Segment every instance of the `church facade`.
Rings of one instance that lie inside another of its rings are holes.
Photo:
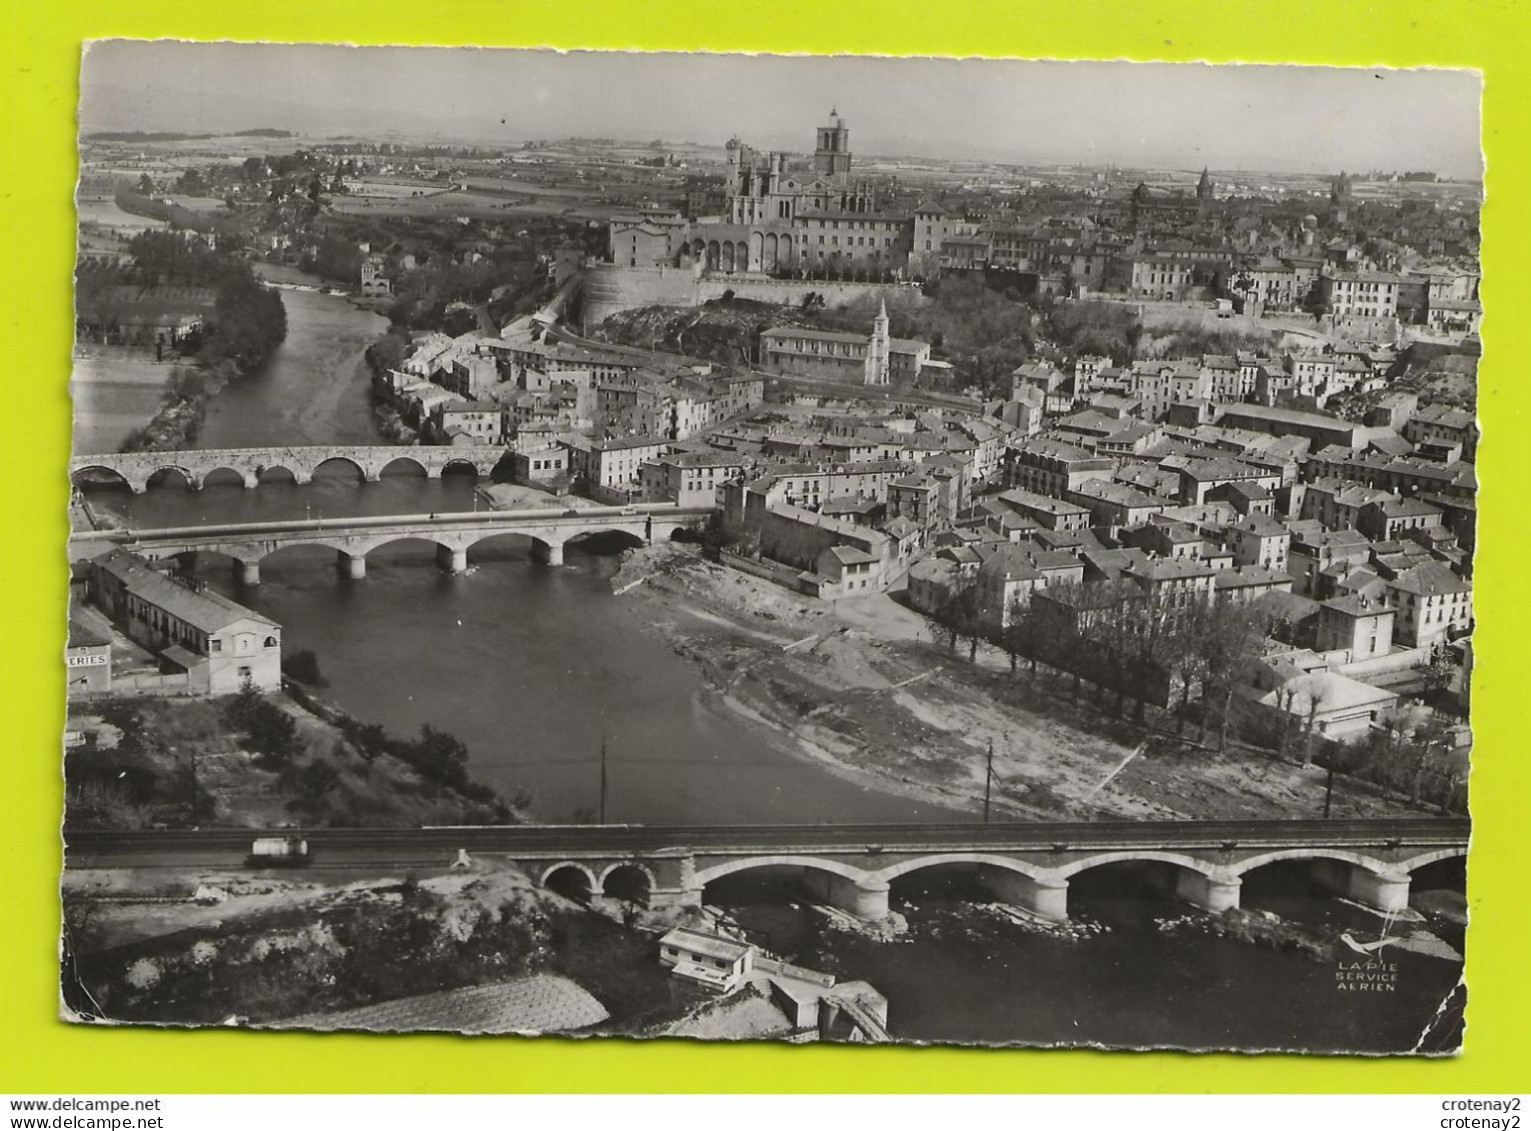
[[[930,359],[930,344],[917,340],[890,337],[890,322],[885,304],[880,307],[869,336],[791,327],[775,327],[760,334],[760,365],[779,373],[827,378],[870,386],[914,383]]]

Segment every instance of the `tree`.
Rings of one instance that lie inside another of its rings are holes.
[[[1412,769],[1409,782],[1409,798],[1412,803],[1418,805],[1422,799],[1426,778],[1433,775],[1444,780],[1449,776],[1447,764],[1450,753],[1450,725],[1438,715],[1433,713],[1410,733],[1407,747]]]
[[[1307,680],[1308,709],[1305,716],[1303,733],[1304,741],[1303,768],[1311,768],[1314,760],[1314,749],[1317,716],[1328,702],[1331,694],[1328,685],[1318,682],[1318,676],[1309,676]]]
[[[245,747],[267,765],[285,766],[305,748],[295,719],[280,707],[266,700],[260,690],[247,678],[237,694],[224,706],[223,717],[227,725],[242,734]]]
[[[422,725],[420,738],[414,746],[418,759],[417,768],[451,784],[459,784],[467,780],[466,769],[469,755],[465,744],[452,734],[435,728],[428,723]]]
[[[948,648],[954,651],[959,638],[967,640],[969,647],[969,662],[976,662],[976,651],[983,634],[979,605],[981,595],[977,585],[970,585],[956,593],[937,611],[936,618],[938,624],[948,634]]]
[[[252,679],[246,678],[242,683],[240,689],[224,706],[223,715],[225,723],[233,729],[243,731],[248,729],[260,708],[265,704],[262,693],[253,683]]]
[[[380,724],[350,720],[342,726],[347,738],[363,761],[370,763],[389,750],[390,740],[385,728]]]
[[[207,392],[208,382],[206,373],[177,364],[172,370],[166,381],[164,398],[170,403],[193,402],[201,399]]]
[[[298,775],[296,784],[298,795],[307,800],[317,800],[337,788],[341,780],[339,772],[329,762],[312,760],[306,764]]]
[[[1034,680],[1036,672],[1036,650],[1032,643],[1034,632],[1033,617],[1028,600],[1017,599],[1010,608],[1008,618],[1000,636],[1000,642],[1008,657],[1011,676],[1016,674],[1019,657],[1026,656],[1030,664],[1030,676]]]
[[[328,686],[328,682],[321,673],[316,653],[311,649],[300,649],[283,658],[281,666],[284,674],[311,687],[320,688]]]
[[[289,714],[273,704],[263,703],[245,734],[249,748],[268,764],[285,765],[302,752],[304,745],[299,735],[295,719]]]
[[[1216,716],[1219,720],[1219,752],[1226,750],[1232,712],[1233,695],[1248,664],[1257,657],[1271,627],[1271,618],[1254,604],[1231,601],[1216,601],[1205,612],[1195,640],[1203,686],[1202,700],[1203,704],[1200,742],[1205,743],[1208,722],[1212,715],[1209,699],[1217,704]]]
[[[1451,687],[1456,674],[1456,670],[1445,650],[1437,649],[1432,655],[1428,664],[1421,672],[1421,682],[1428,697],[1433,699]]]

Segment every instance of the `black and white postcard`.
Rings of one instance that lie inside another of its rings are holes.
[[[90,44],[82,59],[64,831],[62,1015],[81,1024],[1443,1055],[1462,1045],[1479,353],[1480,76],[1467,71],[381,48],[112,40]]]

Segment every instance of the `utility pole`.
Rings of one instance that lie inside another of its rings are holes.
[[[606,821],[606,808],[608,787],[607,764],[607,745],[604,733],[601,747],[600,766],[598,823],[604,825]]]
[[[1331,817],[1331,811],[1335,772],[1333,767],[1329,767],[1327,773],[1326,789],[1323,815],[1326,819]]]
[[[991,739],[988,745],[987,751],[985,787],[983,817],[983,822],[988,823],[990,818],[991,798],[993,774],[993,744]]]

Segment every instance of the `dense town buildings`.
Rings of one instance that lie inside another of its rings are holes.
[[[1248,675],[1252,709],[1278,702],[1293,678],[1347,690],[1337,732],[1387,707],[1393,692],[1358,692],[1350,684],[1418,667],[1469,630],[1476,419],[1456,403],[1396,388],[1416,338],[1470,353],[1479,283],[1471,238],[1427,239],[1413,255],[1383,254],[1354,235],[1357,214],[1377,220],[1345,173],[1330,181],[1327,204],[1302,215],[1232,196],[1206,168],[1194,183],[1142,181],[1124,196],[1054,216],[939,207],[884,180],[858,179],[847,124],[836,114],[819,130],[807,161],[729,141],[721,177],[689,179],[683,204],[611,219],[605,264],[585,264],[586,319],[645,302],[685,306],[735,294],[781,305],[736,365],[604,342],[568,331],[544,311],[490,334],[424,335],[389,381],[403,414],[436,443],[506,446],[516,479],[614,502],[661,501],[720,506],[731,564],[824,599],[901,588],[913,606],[942,617],[967,593],[985,633],[1005,633],[1031,605],[1075,631],[1127,594],[1151,603],[1276,604],[1288,652]],[[1262,350],[1182,351],[1128,357],[1042,348],[1012,371],[995,400],[960,397],[938,348],[891,334],[890,289],[942,275],[997,276],[1034,301],[1118,301],[1141,317],[1146,304],[1228,317],[1307,319],[1312,331]],[[880,298],[867,331],[817,327],[788,311],[871,294]],[[818,416],[760,417],[767,401],[836,405]],[[899,401],[927,387],[943,391],[947,407]],[[771,390],[777,378],[803,381],[801,391]]]

